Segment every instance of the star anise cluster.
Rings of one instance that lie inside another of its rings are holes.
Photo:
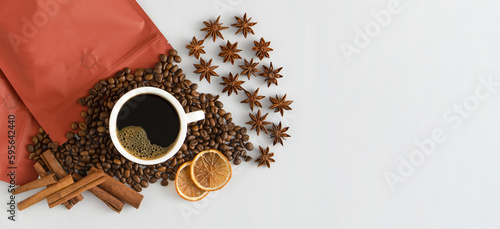
[[[220,84],[223,86],[222,93],[227,93],[228,97],[234,94],[238,95],[238,91],[244,91],[247,98],[240,102],[248,104],[252,112],[249,115],[251,120],[245,123],[251,126],[251,130],[255,130],[258,137],[262,131],[271,138],[274,146],[278,144],[284,145],[284,141],[291,136],[287,132],[290,127],[284,127],[281,121],[277,124],[266,121],[268,113],[263,114],[263,106],[261,102],[267,96],[259,95],[259,87],[254,91],[248,91],[243,87],[244,81],[239,79],[239,76],[246,76],[249,80],[254,76],[262,76],[268,88],[273,84],[278,86],[278,79],[284,78],[280,73],[284,67],[274,68],[273,63],[269,61],[269,65],[259,63],[252,58],[244,59],[240,56],[241,49],[238,49],[238,42],[231,43],[227,40],[225,45],[220,45],[220,51],[217,55],[222,58],[223,63],[229,62],[233,66],[238,59],[242,59],[241,64],[237,65],[242,70],[235,74],[229,72],[227,76],[221,77],[222,81]],[[193,56],[201,62],[194,65],[196,69],[194,72],[200,74],[200,82],[205,78],[210,83],[211,76],[219,76],[215,71],[219,66],[212,66],[212,59],[205,61],[200,55],[206,54],[203,46],[206,39],[212,37],[214,42],[219,38],[225,40],[221,31],[227,29],[220,20],[221,16],[218,16],[215,21],[209,20],[203,22],[205,26],[201,31],[206,31],[205,39],[198,41],[195,36],[186,47],[189,51],[189,56]],[[251,34],[256,35],[253,27],[258,23],[252,21],[252,17],[248,17],[246,12],[242,17],[235,16],[236,22],[230,25],[236,29],[235,35],[242,34],[245,39]],[[264,36],[254,41],[251,50],[255,52],[255,56],[261,61],[266,58],[270,58],[270,52],[274,50],[270,47],[272,42],[264,40]],[[282,117],[285,111],[292,110],[290,106],[294,101],[287,100],[287,93],[281,97],[277,95],[275,97],[269,96],[271,104],[268,108],[276,113],[279,112]],[[260,155],[257,159],[258,167],[264,165],[270,168],[270,164],[276,161],[273,159],[274,153],[269,153],[269,147],[264,148],[259,146]],[[255,106],[257,109],[257,113],[253,113]]]

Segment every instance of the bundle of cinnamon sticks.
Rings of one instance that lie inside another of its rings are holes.
[[[50,150],[46,150],[41,156],[43,162],[50,172],[50,175],[38,161],[34,166],[35,169],[40,176],[40,179],[32,181],[13,190],[14,195],[45,186],[47,187],[34,195],[18,203],[18,209],[23,210],[45,199],[47,199],[50,208],[63,204],[67,209],[71,209],[74,205],[83,199],[82,193],[87,190],[93,194],[113,210],[120,213],[126,203],[138,209],[144,196],[129,187],[108,175],[101,170],[93,167],[88,175],[83,177],[76,173],[69,175],[65,172],[61,165]]]

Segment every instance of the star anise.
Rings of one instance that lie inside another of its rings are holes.
[[[266,147],[266,149],[264,149],[260,146],[259,145],[260,156],[255,160],[258,164],[258,167],[265,165],[269,168],[270,168],[270,163],[276,161],[272,158],[274,155],[274,153],[269,153],[269,147]]]
[[[249,115],[252,120],[253,121],[246,122],[246,124],[251,125],[253,125],[252,126],[251,130],[256,129],[257,135],[259,135],[261,130],[268,134],[268,132],[265,126],[271,124],[270,122],[265,121],[266,118],[268,114],[267,112],[264,116],[261,116],[261,112],[259,109],[256,116],[250,113]]]
[[[191,44],[184,46],[191,51],[189,51],[189,56],[190,56],[194,55],[196,59],[199,59],[200,55],[200,54],[204,54],[206,53],[203,48],[205,47],[203,46],[204,40],[197,41],[196,37],[193,37],[191,43],[189,43]]]
[[[272,104],[269,108],[270,109],[275,109],[274,113],[275,112],[280,112],[281,116],[283,116],[284,110],[292,110],[292,109],[289,105],[294,102],[292,101],[287,101],[286,99],[287,95],[286,94],[281,98],[279,98],[277,94],[276,97],[276,98],[269,97]]]
[[[251,109],[253,112],[254,106],[257,106],[262,108],[262,106],[260,102],[258,101],[266,97],[264,96],[259,96],[258,94],[259,88],[257,88],[253,94],[245,90],[245,93],[248,98],[242,101],[241,103],[249,103]]]
[[[257,22],[250,22],[250,21],[252,18],[247,19],[247,14],[245,13],[242,20],[241,18],[235,16],[237,23],[232,24],[232,26],[237,27],[238,27],[238,31],[234,34],[236,35],[241,31],[245,38],[246,38],[248,33],[251,33],[255,35],[255,34],[251,26],[253,26],[257,24]]]
[[[200,82],[204,77],[210,84],[210,77],[213,76],[220,76],[213,70],[219,67],[217,66],[211,66],[212,60],[211,58],[208,62],[205,62],[201,57],[200,60],[200,64],[194,64],[194,65],[197,70],[194,71],[194,73],[201,74],[200,77]]]
[[[234,77],[231,72],[230,74],[229,72],[229,77],[222,77],[222,78],[224,82],[220,83],[220,84],[225,86],[222,93],[228,92],[228,96],[230,96],[233,91],[237,94],[238,94],[238,90],[243,90],[242,86],[240,85],[244,83],[244,81],[240,81],[238,80],[239,76],[239,74],[236,74]]]
[[[267,87],[270,87],[271,84],[275,84],[277,86],[278,84],[277,79],[284,77],[278,73],[284,68],[282,67],[281,67],[275,70],[274,69],[272,62],[271,62],[269,67],[268,67],[264,65],[263,64],[264,72],[259,74],[261,76],[266,77],[265,81],[267,81]]]
[[[212,36],[213,38],[214,43],[215,41],[217,36],[224,40],[224,38],[221,33],[222,32],[219,32],[230,27],[226,27],[220,26],[223,24],[218,22],[221,16],[219,16],[213,23],[212,20],[208,20],[211,22],[205,22],[207,21],[202,22],[204,23],[206,27],[201,29],[201,31],[207,31],[207,33],[204,39],[209,38],[207,37]]]
[[[250,61],[250,62],[245,59],[244,60],[245,65],[239,65],[240,68],[244,70],[241,73],[241,75],[247,75],[249,80],[250,80],[251,75],[256,76],[256,73],[261,71],[257,68],[259,62],[253,63],[253,57]]]
[[[268,52],[273,51],[273,49],[269,47],[269,46],[271,42],[266,42],[261,36],[260,42],[254,41],[254,45],[256,46],[252,47],[252,51],[256,51],[256,56],[261,60],[266,57],[269,58],[270,56]]]
[[[272,129],[268,129],[270,133],[270,137],[273,138],[273,146],[279,143],[282,145],[283,145],[283,140],[286,140],[285,137],[289,137],[291,136],[284,132],[288,131],[289,127],[286,127],[282,128],[282,124],[280,121],[279,124],[277,126],[273,123]]]
[[[220,57],[223,57],[223,61],[224,63],[228,61],[230,61],[234,66],[234,60],[237,59],[242,59],[240,55],[238,54],[237,53],[241,51],[241,49],[237,49],[238,42],[232,44],[228,41],[226,45],[227,46],[220,46],[221,51],[219,54]]]

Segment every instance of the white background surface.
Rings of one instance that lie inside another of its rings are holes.
[[[234,22],[234,16],[242,16],[245,11],[259,23],[254,28],[257,35],[244,40],[242,36],[233,36],[234,28],[223,31],[227,41],[240,41],[244,56],[250,57],[251,41],[262,37],[272,42],[271,59],[275,67],[282,66],[284,78],[279,81],[279,87],[266,88],[262,79],[255,78],[243,85],[250,90],[260,85],[262,95],[287,94],[294,110],[281,118],[273,113],[269,116],[272,121],[281,121],[290,126],[291,138],[285,142],[285,147],[272,147],[277,162],[269,169],[257,166],[254,162],[234,166],[233,178],[227,186],[198,203],[189,203],[178,196],[172,183],[166,188],[156,184],[141,192],[145,197],[139,211],[127,205],[121,214],[114,213],[92,195],[84,193],[85,200],[69,211],[60,206],[50,210],[44,202],[18,213],[17,223],[8,222],[6,213],[0,220],[1,228],[143,228],[147,227],[162,228],[484,228],[499,228],[500,192],[499,171],[500,155],[500,90],[497,86],[488,99],[480,100],[478,108],[471,111],[458,127],[442,117],[457,105],[473,97],[482,77],[500,81],[500,21],[498,1],[418,1],[400,0],[400,13],[392,16],[391,21],[370,39],[370,43],[351,56],[351,62],[347,61],[339,47],[343,42],[353,46],[357,28],[364,30],[365,25],[376,22],[371,12],[386,9],[390,0],[363,1],[246,1],[230,0],[188,1],[140,0],[140,4],[184,59],[181,66],[187,74],[193,71],[194,57],[188,57],[184,47],[193,36],[202,37],[202,21],[218,16],[215,4],[230,7],[222,13],[222,22],[227,26]],[[446,141],[436,145],[435,151],[392,191],[383,175],[387,172],[398,174],[399,158],[407,160],[418,147],[415,142],[430,138],[437,127],[445,133]],[[238,103],[245,98],[241,95],[221,98],[237,123],[248,122],[248,106]],[[220,78],[214,77],[210,86],[204,81],[200,83],[200,91],[221,92]],[[206,40],[205,44],[208,55],[215,55],[222,40],[216,43]],[[251,136],[255,145],[269,143],[268,138]],[[2,191],[1,202],[5,210],[8,197],[6,191]],[[220,67],[218,73],[225,76],[231,68]],[[188,74],[188,78],[197,82],[197,75]],[[6,183],[0,183],[0,190],[7,190]],[[23,199],[33,192],[18,197]],[[270,106],[267,97],[264,106]]]

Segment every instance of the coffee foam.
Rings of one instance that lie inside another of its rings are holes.
[[[132,155],[140,159],[151,160],[156,159],[165,155],[172,147],[172,143],[170,146],[166,147],[161,146],[151,143],[147,136],[147,134],[143,128],[139,126],[128,126],[123,128],[117,132],[118,138],[121,145],[128,152]]]

